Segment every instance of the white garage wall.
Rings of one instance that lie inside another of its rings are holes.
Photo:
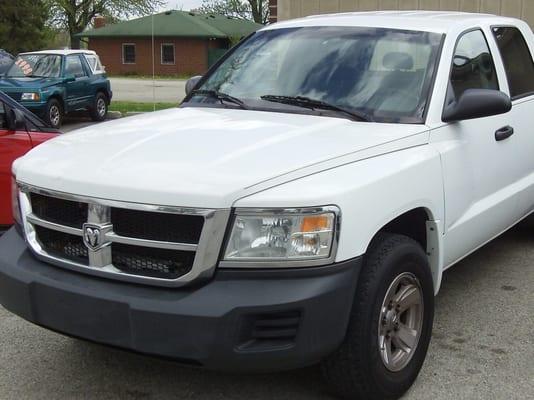
[[[396,10],[394,9],[407,10],[420,9],[427,10],[452,10],[472,12],[480,12],[505,15],[505,16],[518,17],[525,20],[534,26],[534,0],[278,0],[278,18],[280,21],[309,15],[326,13],[356,11],[383,10]]]

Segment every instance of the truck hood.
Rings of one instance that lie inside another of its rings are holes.
[[[100,198],[151,204],[196,207],[222,208],[231,207],[236,200],[249,194],[307,175],[361,159],[428,143],[428,128],[422,125],[383,124],[356,122],[341,118],[228,109],[200,108],[181,108],[136,116],[95,125],[58,137],[34,149],[16,163],[14,169],[19,181],[47,189]]]
[[[5,78],[0,79],[0,90],[6,92],[13,92],[34,91],[58,84],[62,81],[60,78],[44,78],[34,77],[9,78],[3,77]]]

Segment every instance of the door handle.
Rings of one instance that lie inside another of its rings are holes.
[[[498,141],[502,141],[510,137],[514,134],[514,128],[510,126],[505,126],[495,132],[495,140]]]

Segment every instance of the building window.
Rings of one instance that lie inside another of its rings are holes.
[[[161,64],[175,64],[175,49],[174,44],[167,44],[165,43],[161,45]]]
[[[123,44],[122,45],[122,60],[123,64],[135,64],[136,62],[136,48],[135,44],[127,43]]]

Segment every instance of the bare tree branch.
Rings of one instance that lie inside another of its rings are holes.
[[[116,19],[150,14],[154,12],[160,7],[165,4],[165,0],[42,0],[50,12],[49,24],[53,26],[65,28],[70,34],[72,48],[79,48],[80,40],[74,36],[87,28],[91,24],[94,17],[100,14]]]
[[[239,19],[252,20],[258,23],[265,24],[268,22],[269,16],[269,4],[268,0],[203,0],[201,7],[196,11],[204,13],[220,14]]]

